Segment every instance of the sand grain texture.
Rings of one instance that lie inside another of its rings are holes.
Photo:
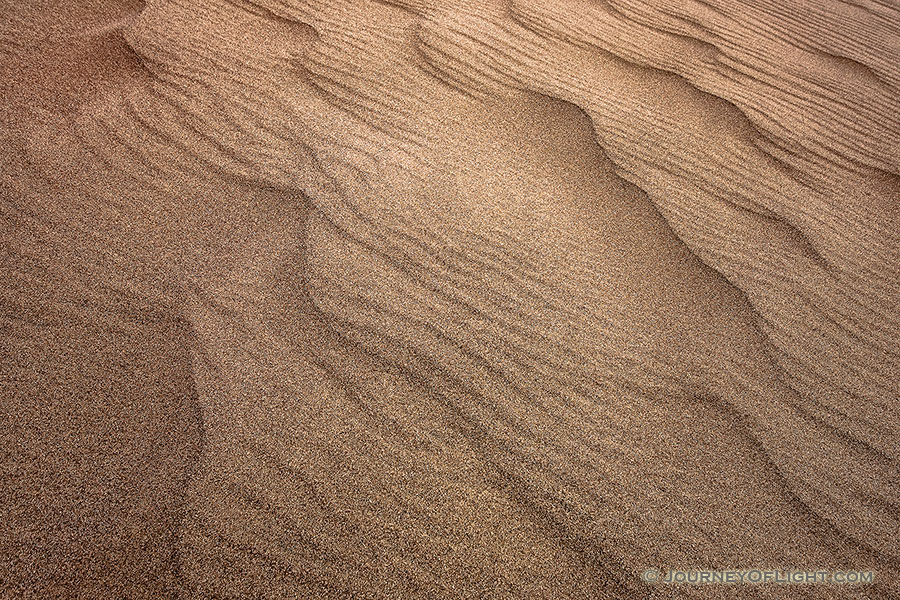
[[[162,0],[103,2],[36,0],[4,6],[0,29],[0,313],[2,436],[0,595],[5,598],[900,598],[900,53],[900,5],[890,0],[458,0]],[[875,584],[862,586],[649,586],[639,576],[648,568],[782,567],[874,570]]]

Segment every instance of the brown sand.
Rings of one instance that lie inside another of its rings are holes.
[[[900,598],[900,6],[895,0],[396,0],[125,0],[5,2],[0,20],[0,248],[2,455],[0,587],[1,598]],[[870,586],[663,586],[641,581],[647,567],[858,569],[877,573]]]

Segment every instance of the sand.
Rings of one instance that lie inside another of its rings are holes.
[[[0,441],[0,598],[314,598],[900,598],[900,5],[890,0],[458,0],[179,0],[115,1],[33,0],[4,6],[0,20]],[[673,585],[646,582],[648,569],[871,570],[875,580],[862,585]]]

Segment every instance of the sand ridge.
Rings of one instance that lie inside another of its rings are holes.
[[[160,0],[82,5],[47,0],[11,8],[0,33],[4,58],[2,170],[4,509],[9,516],[0,539],[0,588],[8,597],[385,598],[890,597],[898,592],[898,349],[900,322],[899,8],[890,2],[585,1]],[[876,582],[866,586],[650,586],[639,577],[646,568],[786,567],[875,570]]]

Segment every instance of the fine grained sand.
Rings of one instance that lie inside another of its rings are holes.
[[[0,21],[0,181],[2,480],[0,491],[0,594],[4,598],[900,598],[900,350],[900,5],[894,0],[397,0],[175,0],[121,1],[33,0],[4,4]],[[640,580],[646,568],[872,569],[876,582],[861,586],[652,586]]]

